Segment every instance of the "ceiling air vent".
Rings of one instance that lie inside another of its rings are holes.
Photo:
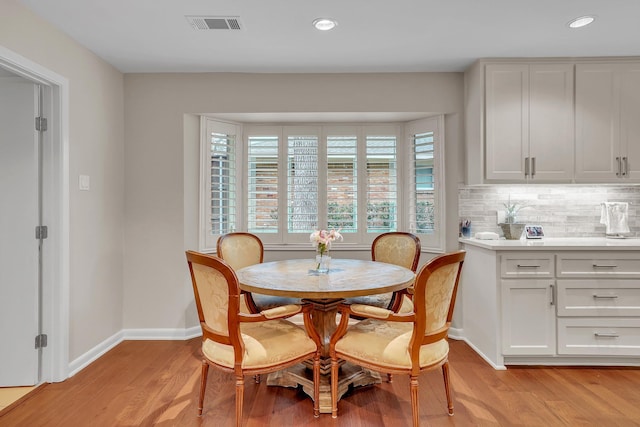
[[[239,19],[239,17],[235,16],[219,17],[221,16],[185,16],[191,25],[196,30],[242,30]]]

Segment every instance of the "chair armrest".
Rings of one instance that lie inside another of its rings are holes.
[[[365,317],[381,319],[386,319],[394,313],[390,310],[378,307],[362,304],[352,304],[350,307],[351,313],[352,313],[358,316]]]
[[[347,318],[352,314],[353,314],[362,318],[370,318],[389,321],[404,322],[411,322],[415,321],[415,313],[411,312],[407,313],[396,313],[391,310],[360,304],[349,305],[349,304],[342,303],[338,306],[338,310],[341,314],[343,318]],[[346,333],[346,328],[347,322],[344,322],[345,324],[344,328]],[[341,329],[339,324],[338,329]]]
[[[273,308],[261,311],[260,314],[264,315],[266,318],[271,319],[287,317],[300,313],[302,309],[301,305],[293,304],[289,304],[291,305],[286,305]]]

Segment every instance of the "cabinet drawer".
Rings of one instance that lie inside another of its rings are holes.
[[[558,354],[575,355],[601,355],[624,356],[640,356],[640,318],[558,318]]]
[[[587,316],[604,317],[627,316],[640,316],[640,282],[635,280],[557,280],[557,316]]]
[[[554,258],[553,254],[505,254],[500,257],[501,278],[550,278],[554,276]]]
[[[559,278],[582,277],[588,278],[595,277],[636,278],[640,276],[640,252],[618,253],[587,252],[576,254],[559,254],[557,266]]]

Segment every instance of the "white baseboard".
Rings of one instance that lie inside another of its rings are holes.
[[[202,335],[201,326],[195,326],[185,329],[124,329],[113,335],[71,362],[69,365],[69,378],[73,376],[102,356],[107,352],[123,341],[128,340],[185,340],[197,337]]]
[[[198,326],[192,327],[185,329],[177,329],[179,328],[172,329],[168,328],[162,329],[123,329],[124,336],[123,340],[184,340],[193,338],[202,335],[201,328],[198,324]]]
[[[459,340],[464,340],[464,333],[463,329],[450,327],[448,333],[448,337],[452,339]]]
[[[492,361],[479,349],[468,340],[463,337],[459,339],[461,339],[467,343],[475,352],[491,366],[496,370],[507,370],[506,366],[504,365],[500,365],[496,364]]]
[[[123,341],[124,334],[123,330],[108,338],[76,359],[69,363],[69,377],[73,376],[80,371],[99,358],[118,344]]]

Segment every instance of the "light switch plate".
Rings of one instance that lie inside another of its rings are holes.
[[[86,175],[79,175],[79,189],[82,191],[89,191],[90,189],[90,176]]]

